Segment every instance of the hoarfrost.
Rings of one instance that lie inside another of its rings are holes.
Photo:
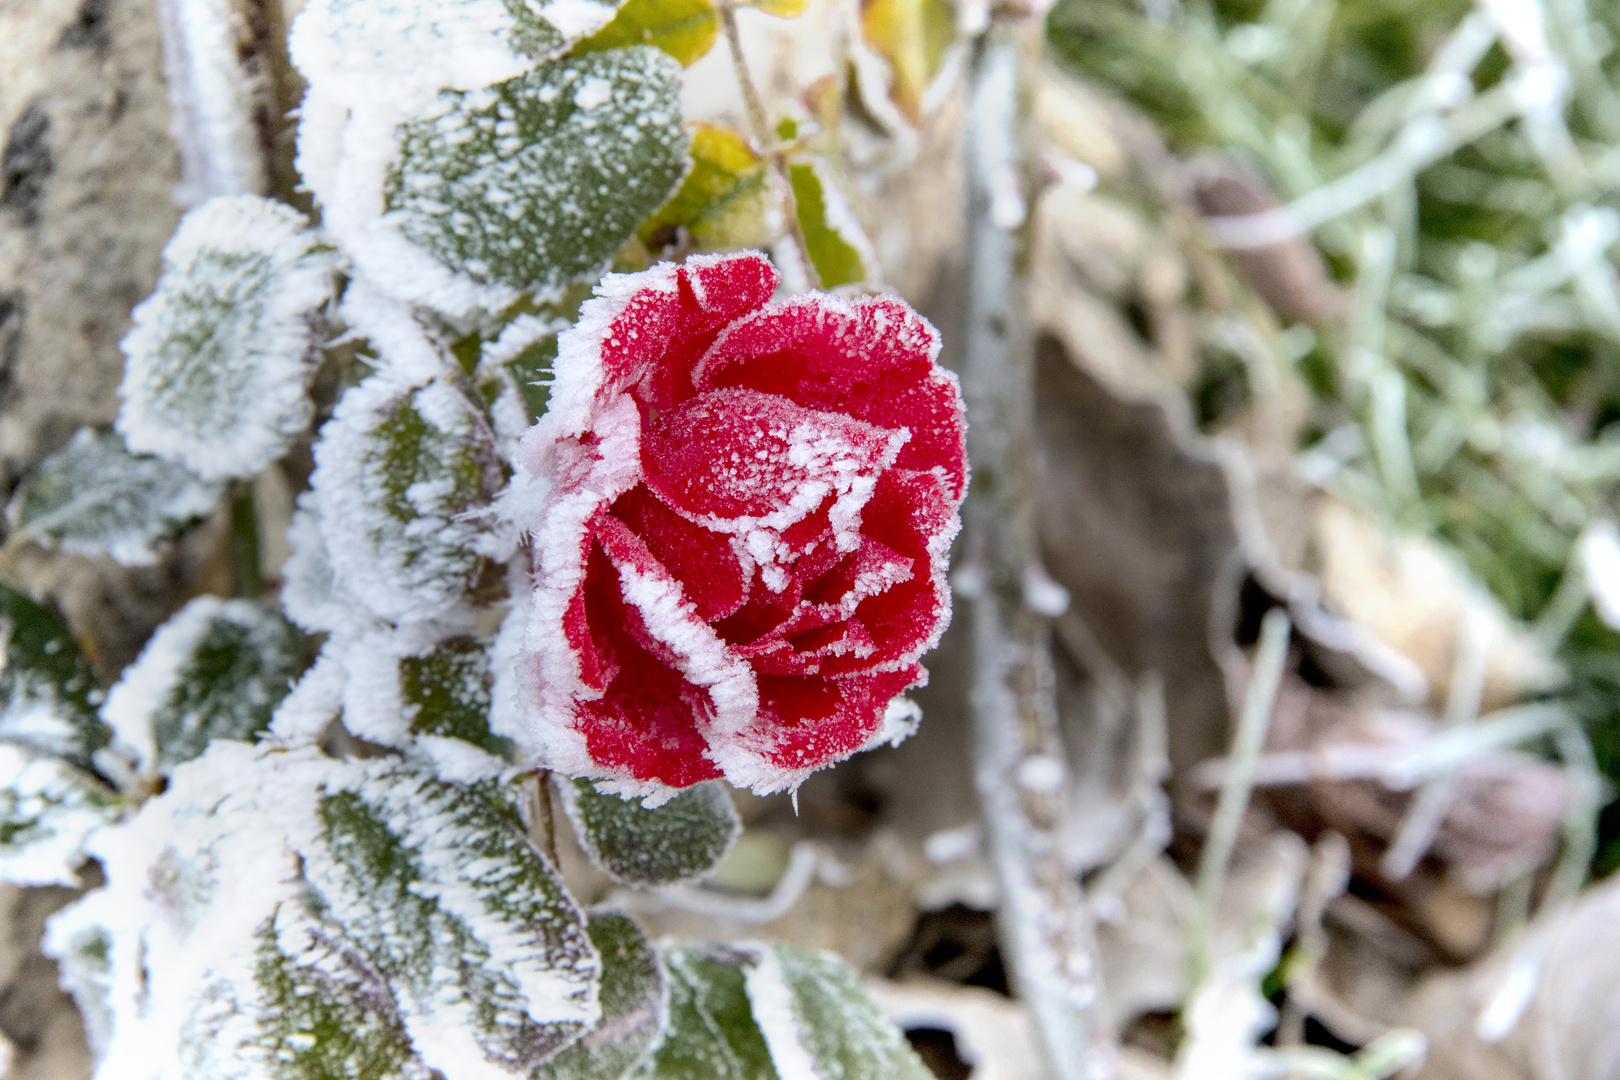
[[[133,310],[134,326],[121,343],[127,362],[121,389],[124,401],[117,424],[132,449],[180,462],[207,479],[254,476],[282,454],[289,439],[308,426],[312,411],[306,392],[323,327],[316,314],[332,294],[332,259],[296,211],[257,195],[216,198],[187,214],[163,253],[163,270],[154,294]]]
[[[699,878],[713,870],[726,857],[741,830],[741,823],[723,783],[709,781],[680,792],[653,810],[643,806],[640,800],[599,792],[590,780],[554,776],[556,787],[576,834],[590,859],[614,880],[633,886],[670,885]]]
[[[19,885],[77,885],[77,871],[84,860],[84,845],[89,836],[115,818],[121,806],[118,796],[96,778],[63,761],[0,742],[0,880]]]
[[[140,566],[154,563],[162,546],[214,511],[222,490],[219,483],[201,478],[179,464],[131,453],[117,432],[81,429],[64,448],[46,459],[21,487],[7,511],[15,535],[83,556],[107,556],[124,566]]]
[[[435,110],[408,122],[401,128],[399,161],[390,167],[384,190],[388,215],[402,235],[472,281],[523,288],[560,285],[572,277],[599,271],[648,215],[666,201],[686,172],[688,138],[679,112],[679,64],[658,49],[636,46],[552,62],[484,90],[472,93],[446,92]],[[365,266],[368,254],[362,246],[355,256]]]
[[[45,943],[89,1016],[102,1059],[98,1080],[355,1076],[425,1080],[434,1070],[461,1080],[504,1079],[555,1054],[597,1019],[598,958],[581,916],[544,860],[528,846],[514,804],[502,784],[448,785],[389,762],[337,762],[315,751],[218,742],[203,757],[178,767],[165,794],[150,800],[130,822],[99,833],[90,847],[107,865],[108,885],[52,919]]]
[[[746,970],[754,961],[753,953],[722,947],[667,945],[660,948],[669,984],[669,1026],[656,1053],[633,1074],[634,1080],[690,1080],[693,1076],[713,1080],[777,1080],[778,1076],[767,1042],[756,1023],[746,984]]]
[[[453,388],[438,382],[414,389],[378,375],[346,392],[317,445],[313,503],[336,585],[359,599],[378,618],[396,622],[422,621],[445,615],[455,608],[480,571],[481,513],[502,481],[492,445],[472,410]]]
[[[0,582],[0,740],[89,767],[93,753],[106,743],[108,734],[96,711],[102,697],[88,660],[62,620],[21,593]]]
[[[659,1040],[668,1022],[668,990],[657,952],[630,918],[616,911],[599,909],[590,914],[587,928],[593,945],[603,961],[600,988],[601,1019],[591,1031],[533,1074],[532,1080],[621,1080],[647,1056]]]
[[[213,739],[246,740],[268,727],[276,707],[287,694],[303,665],[297,632],[273,611],[252,601],[197,597],[159,629],[109,693],[103,714],[120,747],[133,755],[138,770],[152,776],[202,754]]]

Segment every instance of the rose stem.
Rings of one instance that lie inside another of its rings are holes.
[[[550,794],[550,770],[541,768],[534,771],[531,775],[530,803],[531,807],[530,830],[531,838],[535,844],[549,860],[554,870],[560,871],[558,860],[554,817]]]
[[[719,0],[720,17],[726,34],[735,73],[742,93],[753,140],[769,161],[784,212],[788,231],[797,249],[805,276],[811,288],[819,290],[821,283],[798,218],[785,154],[770,128],[759,92],[748,68],[741,41],[734,0]]]
[[[1035,524],[1034,432],[1034,351],[1021,301],[1028,293],[1023,275],[1029,227],[1026,200],[1034,189],[1028,99],[1021,74],[1026,55],[1038,49],[1040,20],[1002,9],[972,44],[965,137],[967,190],[966,289],[958,357],[970,423],[967,441],[973,470],[960,551],[974,553],[973,562],[957,572],[968,607],[970,706],[975,774],[992,866],[1002,889],[997,928],[1017,991],[1035,1020],[1052,1078],[1059,1080],[1101,1080],[1110,1074],[1113,1054],[1104,1017],[1092,917],[1078,880],[1064,858],[1064,802],[1070,784],[1057,724],[1050,639],[1052,618],[1062,606],[1041,568]]]

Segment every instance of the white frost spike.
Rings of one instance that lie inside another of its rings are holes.
[[[128,361],[121,389],[124,402],[116,425],[131,448],[181,462],[205,478],[253,476],[281,455],[289,439],[308,425],[312,409],[306,393],[320,333],[315,314],[332,294],[332,261],[296,211],[256,195],[214,199],[188,214],[164,251],[164,268],[155,293],[134,310],[134,326],[121,344]]]
[[[756,946],[756,962],[746,972],[746,986],[754,1017],[770,1051],[772,1062],[781,1080],[821,1080],[814,1058],[801,1040],[799,1020],[792,992],[784,976],[775,949],[768,945]]]
[[[240,36],[247,28],[231,0],[161,0],[157,5],[163,47],[165,72],[172,112],[171,129],[181,152],[182,178],[174,196],[181,206],[193,206],[215,196],[257,193],[266,187],[265,154],[255,117],[255,100],[266,90],[260,79],[250,78],[237,58],[242,55]]]

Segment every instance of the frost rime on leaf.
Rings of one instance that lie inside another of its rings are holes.
[[[490,1077],[541,1063],[578,1037],[597,1017],[595,982],[600,967],[577,912],[548,865],[528,844],[516,808],[498,781],[450,786],[404,770],[385,772],[320,800],[322,850],[306,854],[305,875],[328,903],[327,916],[344,926],[391,982],[409,989],[404,1022],[427,1065],[469,1077],[469,1061],[486,1061]]]
[[[574,829],[590,859],[612,878],[626,885],[669,885],[698,878],[713,870],[729,851],[742,827],[725,785],[714,780],[688,789],[650,810],[638,799],[598,792],[590,780],[555,777],[557,788]]]
[[[378,617],[392,621],[427,620],[452,608],[475,580],[482,562],[477,546],[486,530],[469,516],[485,506],[501,482],[492,444],[468,405],[453,388],[438,382],[414,390],[375,376],[345,394],[316,447],[317,469],[312,479],[319,522],[336,584],[354,595]]]
[[[313,410],[306,393],[321,329],[316,313],[332,293],[332,260],[295,210],[256,195],[215,198],[187,215],[165,249],[163,271],[154,294],[134,309],[134,326],[121,344],[128,360],[121,388],[124,401],[117,425],[131,448],[181,462],[205,478],[252,477],[281,455],[289,439],[307,426]]]
[[[0,582],[0,742],[16,744],[88,767],[92,753],[105,744],[109,735],[96,710],[102,696],[89,663],[66,624],[52,612]]]
[[[116,794],[94,777],[66,762],[0,743],[0,880],[22,885],[77,885],[77,869],[84,860],[84,843],[92,833],[115,818],[122,804]]]
[[[17,536],[76,554],[109,557],[126,567],[155,563],[160,548],[215,509],[222,489],[218,483],[200,478],[182,466],[156,458],[131,454],[117,432],[81,429],[65,447],[45,460],[20,489],[7,512]]]
[[[603,963],[600,990],[601,1018],[593,1029],[533,1074],[531,1080],[621,1080],[648,1055],[660,1038],[668,1021],[668,990],[657,952],[631,919],[613,910],[593,912],[588,921],[589,936]]]
[[[144,772],[164,772],[203,753],[213,739],[247,740],[268,727],[275,709],[303,668],[298,633],[277,614],[256,603],[205,596],[196,598],[159,629],[108,696],[104,715],[122,743],[134,751]]]
[[[686,171],[688,137],[680,119],[678,63],[656,48],[636,46],[552,62],[478,93],[445,93],[438,114],[409,122],[402,128],[400,157],[387,179],[385,202],[403,235],[472,280],[524,288],[558,284],[601,267],[644,219],[667,199]]]

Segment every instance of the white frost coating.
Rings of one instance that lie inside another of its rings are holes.
[[[815,157],[810,164],[821,190],[825,223],[839,238],[857,253],[863,264],[865,280],[880,281],[882,277],[877,251],[861,225],[847,197],[837,179],[823,158]]]
[[[164,796],[149,801],[131,821],[97,834],[90,846],[106,867],[108,886],[52,920],[45,947],[58,957],[69,956],[73,939],[92,925],[104,926],[110,939],[106,977],[112,1030],[96,1080],[176,1080],[197,1074],[229,1080],[271,1076],[275,1067],[253,1043],[258,1030],[253,1015],[254,932],[280,902],[294,901],[297,892],[295,846],[314,841],[314,789],[344,768],[311,752],[263,754],[242,743],[216,743],[204,757],[178,767]]]
[[[45,955],[56,959],[59,969],[59,986],[73,998],[83,1019],[88,1045],[97,1062],[104,1057],[111,1037],[113,1019],[109,1000],[111,976],[110,959],[105,948],[111,939],[103,913],[110,901],[117,902],[105,888],[90,893],[77,903],[60,911],[47,920],[41,947]]]
[[[403,623],[450,617],[461,604],[463,593],[478,566],[478,546],[486,527],[470,516],[493,483],[493,446],[484,449],[470,408],[450,386],[437,382],[413,390],[381,373],[346,391],[315,448],[317,467],[312,478],[313,500],[335,581],[380,619]],[[415,433],[396,428],[390,437],[387,425],[400,423],[407,409],[416,414]]]
[[[608,102],[613,98],[613,85],[606,79],[598,77],[589,77],[584,80],[574,96],[574,103],[579,109],[588,111]]]
[[[341,647],[348,678],[343,689],[343,717],[345,729],[357,737],[380,745],[403,749],[411,744],[412,738],[400,684],[399,660],[411,652],[410,645],[397,634],[387,630],[374,630]]]
[[[119,799],[89,775],[56,758],[33,753],[7,743],[0,743],[0,826],[4,826],[7,838],[0,846],[0,880],[19,885],[78,885],[76,871],[84,860],[84,846],[90,836],[118,816]]]
[[[591,35],[611,21],[617,11],[617,5],[597,2],[595,0],[553,0],[541,9],[540,15],[566,37],[573,39]]]
[[[346,673],[342,663],[329,643],[280,704],[271,720],[269,735],[288,747],[314,745],[341,712]]]
[[[870,750],[884,745],[896,747],[916,733],[923,717],[922,708],[910,698],[901,695],[891,699],[886,708],[882,724],[863,747],[862,751]]]
[[[432,900],[442,912],[488,948],[490,961],[515,982],[525,1014],[534,1022],[594,1024],[600,1014],[596,993],[600,962],[580,929],[580,952],[573,966],[558,966],[534,931],[492,909],[489,899],[512,869],[474,855],[467,845],[466,828],[439,805],[424,799],[408,777],[390,776],[387,764],[371,766],[368,776],[347,785],[409,851],[421,874],[409,891]],[[511,1072],[490,1060],[476,1036],[482,1027],[455,974],[448,970],[436,973],[430,987],[419,986],[403,1017],[422,1062],[460,1080],[510,1080]],[[409,944],[409,939],[398,935],[397,915],[377,908],[343,884],[349,876],[323,847],[305,851],[305,873],[327,900],[327,916],[356,931],[360,939],[387,943],[393,950]],[[583,928],[583,916],[564,899],[575,922]]]
[[[764,1037],[780,1080],[824,1080],[809,1049],[800,1040],[800,1027],[792,990],[783,974],[775,949],[770,944],[758,944],[751,947],[756,962],[746,969],[746,991],[751,1004],[754,1019]]]
[[[543,319],[534,315],[524,314],[518,316],[505,326],[495,340],[484,345],[481,351],[481,363],[491,365],[502,365],[513,359],[530,346],[552,335],[559,333],[569,325],[564,319]]]
[[[224,600],[211,596],[198,596],[155,631],[134,663],[124,670],[119,682],[109,691],[101,718],[113,731],[113,749],[131,756],[139,773],[155,776],[159,763],[153,723],[154,715],[169,702],[186,665],[190,663],[197,647],[216,622],[230,622],[247,627],[258,626],[267,616],[261,607],[244,600]]]
[[[373,363],[379,372],[403,384],[417,384],[456,370],[454,363],[427,336],[408,305],[382,291],[372,282],[363,278],[351,283],[345,294],[340,313],[347,325],[370,342],[376,353]]]
[[[130,454],[117,433],[80,429],[63,449],[46,460],[7,510],[17,535],[47,546],[90,557],[108,556],[123,566],[145,566],[156,562],[160,546],[188,523],[208,516],[218,504],[221,488],[217,482],[203,480],[175,463]],[[36,499],[33,490],[46,484],[55,492],[54,498]]]
[[[489,721],[490,733],[509,740],[516,750],[515,761],[526,766],[552,767],[544,756],[543,748],[537,741],[537,729],[527,721],[520,696],[523,684],[518,672],[518,660],[523,644],[524,632],[529,620],[528,605],[533,589],[527,575],[518,569],[509,576],[513,605],[504,618],[494,640],[490,653],[491,671],[493,680]]]
[[[415,736],[414,748],[430,765],[435,776],[448,782],[467,783],[500,777],[513,771],[508,763],[459,738],[424,734]]]
[[[116,424],[131,449],[179,461],[207,479],[254,476],[283,453],[288,440],[307,426],[313,410],[306,394],[317,349],[315,312],[332,294],[332,261],[296,211],[256,195],[213,199],[187,214],[163,252],[163,271],[154,294],[134,309],[134,325],[121,344],[128,362],[120,389],[124,401]]]
[[[497,309],[516,297],[515,291],[499,286],[481,286],[455,273],[398,234],[384,218],[384,182],[399,153],[398,127],[434,106],[442,89],[476,90],[526,72],[535,62],[512,49],[513,18],[502,0],[315,0],[295,19],[289,40],[290,56],[311,86],[300,113],[298,156],[299,171],[322,207],[323,224],[351,254],[362,278],[387,295],[457,315],[478,307]]]
[[[282,566],[283,583],[280,597],[283,609],[289,620],[307,632],[351,636],[379,625],[362,604],[337,581],[328,556],[311,492],[300,494],[287,534],[291,554]]]
[[[182,178],[173,195],[181,206],[193,206],[217,196],[259,193],[266,187],[264,160],[255,114],[256,86],[239,62],[241,17],[230,0],[160,0],[157,7],[163,44],[165,74],[172,111],[170,129],[181,152]]]

